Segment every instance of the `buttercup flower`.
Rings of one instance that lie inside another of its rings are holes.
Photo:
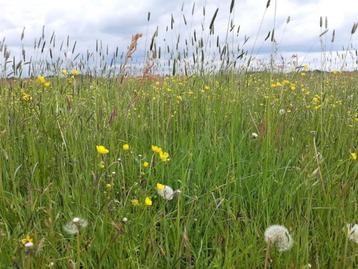
[[[77,76],[79,74],[78,70],[74,69],[73,68],[72,72],[71,72],[73,76]]]
[[[143,167],[146,168],[150,167],[149,166],[149,162],[145,161],[143,163]]]
[[[26,248],[26,245],[30,246],[29,245],[33,246],[33,239],[28,235],[26,235],[26,237],[22,239],[21,238],[21,242]]]
[[[101,145],[97,145],[96,148],[97,152],[102,155],[108,154],[109,152],[109,151],[105,146]]]
[[[123,148],[124,151],[128,151],[130,147],[129,144],[123,144],[122,148]]]
[[[32,249],[34,245],[33,243],[33,239],[28,235],[26,235],[26,237],[22,239],[21,238],[21,243],[23,244],[25,248],[25,252],[26,254],[30,254]]]
[[[159,151],[159,154],[161,161],[165,162],[169,161],[169,154],[170,153],[161,151],[160,153]]]
[[[40,75],[38,76],[37,77],[37,81],[42,84],[46,83],[46,80],[44,76]]]
[[[293,240],[289,232],[286,227],[279,225],[272,225],[266,229],[264,235],[266,243],[270,243],[275,246],[276,246],[279,251],[281,252],[286,251],[292,248],[293,244]]]
[[[152,206],[152,199],[151,201],[150,197],[146,197],[144,203],[146,206]]]
[[[153,145],[151,147],[152,151],[156,153],[160,153],[162,150],[160,147]]]
[[[353,160],[357,160],[357,153],[356,152],[352,152],[351,155],[351,159]]]

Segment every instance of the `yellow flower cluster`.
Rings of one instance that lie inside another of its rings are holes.
[[[29,94],[25,92],[22,92],[21,95],[21,100],[25,102],[31,102],[32,100],[32,96]]]
[[[40,75],[38,77],[37,75],[37,80],[44,88],[48,88],[50,86],[50,82],[46,80],[46,78],[44,76]]]
[[[157,146],[153,145],[152,144],[152,148],[151,146],[153,152],[159,154],[160,160],[164,162],[166,162],[170,160],[169,157],[170,157],[169,153],[162,150],[163,149]]]
[[[146,206],[152,206],[153,203],[150,197],[146,197],[144,200],[144,203],[142,203]],[[131,202],[133,206],[137,206],[141,205],[140,201],[137,199],[132,199]]]

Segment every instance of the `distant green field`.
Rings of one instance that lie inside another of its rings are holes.
[[[264,268],[358,268],[358,247],[347,230],[347,224],[357,223],[358,209],[358,73],[324,73],[302,72],[285,74],[259,73],[232,75],[159,78],[151,80],[128,78],[121,83],[117,79],[87,78],[70,70],[53,78],[40,77],[30,80],[2,80],[0,84],[0,268]],[[294,242],[290,250],[280,253],[274,244],[265,244],[264,230],[274,223],[287,227]],[[170,186],[174,193],[163,193]]]

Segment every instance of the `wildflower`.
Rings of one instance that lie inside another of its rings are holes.
[[[279,112],[280,115],[284,115],[286,113],[285,109],[280,109]]]
[[[146,206],[152,206],[152,199],[151,201],[150,197],[146,197],[144,203]]]
[[[258,134],[254,132],[251,134],[252,139],[253,138],[254,139],[258,138]]]
[[[74,68],[71,72],[73,76],[77,76],[79,74],[78,70],[75,69]]]
[[[24,92],[22,92],[21,96],[21,100],[25,102],[30,102],[32,101],[32,97],[31,95]]]
[[[138,199],[132,199],[131,202],[133,206],[139,206],[140,204]]]
[[[169,186],[158,183],[157,182],[156,187],[157,191],[160,196],[166,200],[172,200],[177,192],[178,191],[173,191],[173,189]]]
[[[303,65],[303,69],[306,70],[310,69],[309,68],[309,66],[307,65]]]
[[[128,218],[127,217],[123,217],[122,220],[123,224],[124,223],[128,222]]]
[[[38,76],[37,77],[37,81],[42,84],[46,83],[46,80],[44,76],[40,75]]]
[[[28,235],[26,235],[26,237],[22,239],[21,238],[21,242],[25,247],[30,246],[32,247],[33,245],[33,239]]]
[[[112,184],[108,183],[106,185],[106,189],[109,190],[111,190],[113,186]]]
[[[153,145],[151,147],[152,151],[156,153],[160,153],[162,150],[160,147]]]
[[[276,246],[279,251],[281,252],[286,251],[292,248],[293,244],[293,240],[286,227],[279,225],[272,225],[266,229],[264,235],[266,244],[267,243],[271,243]]]
[[[358,224],[347,224],[348,235],[348,239],[358,244]]]
[[[50,86],[50,82],[46,81],[48,82],[43,83],[44,87],[47,88]]]
[[[73,219],[63,226],[64,231],[68,233],[69,234],[78,234],[80,230],[81,229],[87,227],[88,223],[87,220],[83,219],[79,217],[74,217]]]
[[[356,159],[357,161],[357,153],[356,152],[352,152],[351,155],[351,159],[355,161]]]
[[[97,152],[102,155],[108,154],[109,152],[109,151],[105,146],[101,145],[97,145],[96,148]]]
[[[170,153],[161,151],[160,153],[159,151],[159,154],[161,161],[165,162],[169,161],[169,154]]]
[[[21,238],[21,243],[23,244],[25,248],[25,252],[26,254],[30,254],[32,249],[34,245],[33,243],[33,239],[28,235],[26,235],[26,237],[22,239]]]
[[[150,167],[149,166],[149,162],[145,161],[143,163],[143,167],[146,168]]]
[[[68,75],[68,71],[65,69],[63,69],[62,72],[63,75],[66,76]]]
[[[130,147],[129,144],[123,144],[122,148],[123,148],[124,151],[128,151]]]

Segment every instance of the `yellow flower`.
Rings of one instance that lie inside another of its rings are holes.
[[[159,152],[159,153],[161,161],[165,162],[168,161],[169,161],[169,153],[168,152],[164,152],[163,151]]]
[[[123,148],[124,151],[128,151],[130,147],[129,144],[123,144],[122,148]]]
[[[63,75],[67,76],[68,75],[68,71],[65,69],[63,69],[62,72]]]
[[[78,70],[75,69],[74,68],[71,72],[73,76],[77,76],[79,74]]]
[[[149,166],[149,162],[145,161],[143,163],[143,167],[146,168],[150,167]]]
[[[351,159],[355,161],[356,159],[357,161],[357,157],[358,157],[356,152],[352,152],[351,155]]]
[[[97,145],[96,148],[97,152],[102,155],[108,154],[109,152],[109,151],[105,146],[101,145]]]
[[[156,186],[157,189],[160,190],[164,190],[165,187],[166,186],[160,183],[157,183]]]
[[[152,206],[152,199],[151,201],[150,197],[146,197],[144,202],[146,206]]]
[[[50,82],[45,82],[44,85],[45,88],[48,88],[50,86]]]
[[[32,100],[32,96],[24,92],[22,92],[21,96],[21,100],[25,102],[31,102]]]
[[[33,239],[28,235],[26,235],[26,237],[22,239],[21,238],[21,242],[24,246],[25,245],[28,243],[33,243]]]
[[[133,206],[137,206],[140,205],[139,200],[137,199],[132,199],[131,202]]]
[[[44,76],[40,75],[38,76],[37,77],[37,81],[41,83],[42,84],[46,83],[46,80]]]
[[[160,147],[153,145],[151,147],[153,152],[158,153],[160,153],[162,150]]]
[[[310,69],[309,68],[309,66],[307,65],[303,65],[303,69],[306,70]]]
[[[109,190],[111,190],[113,186],[112,184],[108,183],[106,185],[106,189]]]

